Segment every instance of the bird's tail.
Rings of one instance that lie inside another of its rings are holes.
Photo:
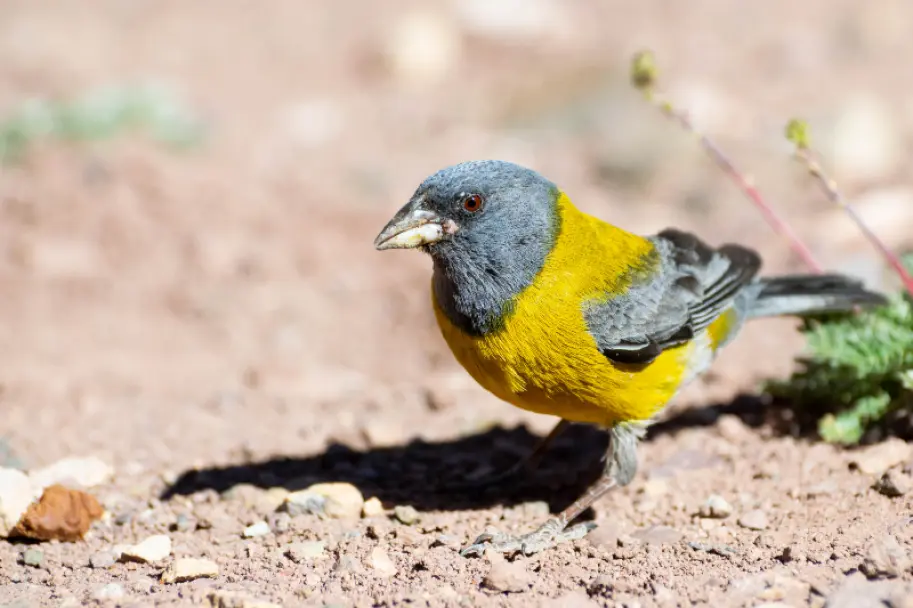
[[[749,318],[789,315],[804,315],[848,311],[857,306],[867,307],[885,304],[888,300],[882,295],[865,289],[862,282],[840,274],[823,274],[819,275],[793,275],[760,279],[760,291],[749,310]]]

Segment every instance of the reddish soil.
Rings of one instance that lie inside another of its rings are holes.
[[[435,328],[428,301],[429,260],[413,252],[376,253],[371,240],[427,173],[462,159],[496,157],[531,165],[562,185],[581,208],[644,234],[673,224],[715,242],[741,241],[764,254],[766,272],[798,271],[802,266],[695,144],[627,89],[629,54],[650,46],[661,60],[664,85],[755,179],[828,265],[879,280],[868,249],[792,163],[780,134],[786,118],[801,113],[827,134],[849,99],[865,92],[890,109],[901,161],[864,176],[838,175],[851,197],[887,187],[913,188],[903,164],[913,146],[913,93],[908,78],[913,10],[907,0],[734,3],[721,0],[536,2],[519,11],[505,32],[458,20],[454,2],[209,2],[100,0],[92,4],[6,0],[0,24],[0,117],[33,96],[74,96],[101,86],[154,79],[173,85],[208,123],[208,138],[200,148],[178,153],[134,135],[91,144],[42,143],[0,174],[0,432],[7,439],[0,456],[34,469],[70,456],[98,456],[116,469],[112,481],[92,490],[110,514],[79,543],[0,543],[0,605],[215,605],[392,606],[911,606],[912,494],[888,498],[871,487],[876,478],[849,466],[856,453],[820,443],[755,394],[760,380],[788,373],[802,344],[790,319],[752,324],[706,377],[669,408],[640,450],[641,470],[633,484],[604,497],[588,515],[600,525],[589,537],[512,564],[460,557],[458,549],[489,525],[525,531],[573,499],[595,471],[605,439],[595,430],[576,427],[551,450],[538,471],[519,483],[469,495],[445,491],[442,481],[510,464],[555,422],[516,410],[481,391],[454,362]],[[275,513],[268,488],[300,489],[319,481],[348,481],[386,506],[412,505],[420,521],[407,526],[387,516],[346,521]],[[413,10],[441,16],[416,52],[426,67],[396,70],[385,52]],[[103,557],[154,534],[170,535],[174,555],[161,563],[112,562]],[[164,566],[179,557],[207,557],[220,565],[219,577],[165,585],[158,581]],[[289,543],[324,541],[321,559],[289,559]],[[721,520],[698,515],[711,494],[723,497],[733,512]],[[532,16],[540,5],[558,12],[538,31]],[[241,531],[263,519],[271,533],[248,539]],[[912,245],[910,231],[892,227],[891,245]],[[397,572],[375,566],[375,549],[386,551]],[[39,567],[24,564],[26,551],[43,553]]]

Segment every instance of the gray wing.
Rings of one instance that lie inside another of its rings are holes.
[[[654,261],[648,272],[635,273],[630,287],[624,294],[596,304],[585,305],[584,314],[589,329],[602,353],[611,361],[624,364],[648,364],[667,349],[687,342],[704,329],[733,303],[745,286],[753,282],[761,264],[760,258],[754,251],[735,245],[723,245],[715,250],[692,234],[668,228],[651,239],[655,246]]]

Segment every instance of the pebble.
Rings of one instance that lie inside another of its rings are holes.
[[[591,596],[595,596],[609,598],[613,593],[615,586],[613,579],[608,574],[600,574],[592,581],[588,587],[588,592]]]
[[[112,551],[102,551],[91,556],[89,562],[91,567],[95,569],[105,569],[113,566],[116,562],[119,556]]]
[[[44,552],[34,548],[25,549],[22,560],[24,565],[36,568],[42,567],[44,563]]]
[[[307,562],[308,561],[325,557],[325,543],[321,541],[303,541],[290,544],[286,549],[285,554],[293,561],[297,563]]]
[[[756,509],[744,513],[738,520],[738,524],[742,527],[751,530],[765,530],[768,526],[768,519],[764,511]]]
[[[171,554],[172,548],[171,538],[166,535],[154,535],[147,538],[138,544],[129,547],[124,550],[121,559],[128,561],[136,561],[142,563],[152,563],[159,562],[167,558]]]
[[[509,593],[510,592],[516,593],[526,591],[530,587],[532,580],[530,575],[522,562],[508,562],[502,559],[494,561],[488,573],[484,578],[482,584],[486,588],[493,591]]]
[[[664,478],[658,477],[649,479],[643,484],[643,494],[648,497],[657,498],[665,495],[669,493],[669,481]]]
[[[210,607],[215,608],[281,608],[281,605],[262,600],[254,599],[243,595],[222,590],[215,590],[209,592],[206,598]]]
[[[375,547],[370,554],[370,563],[375,573],[383,577],[392,577],[397,573],[398,569],[386,551],[380,547]]]
[[[16,525],[29,506],[37,496],[27,475],[18,469],[6,468],[0,468],[0,537],[5,538]]]
[[[592,600],[583,590],[576,590],[567,592],[560,596],[555,598],[546,600],[537,605],[541,608],[597,608],[598,604]]]
[[[69,457],[61,460],[44,468],[31,472],[29,476],[34,489],[41,490],[52,485],[59,484],[70,487],[76,487],[87,489],[107,483],[114,477],[114,469],[109,465],[96,457]]]
[[[216,578],[219,574],[219,568],[217,564],[211,560],[207,559],[191,558],[180,558],[169,564],[162,574],[161,581],[166,584],[169,584],[188,581],[201,578]]]
[[[635,539],[650,545],[654,545],[675,544],[682,540],[683,534],[673,528],[666,526],[658,525],[635,531],[631,536]]]
[[[264,521],[259,521],[245,528],[242,534],[244,538],[254,538],[264,536],[270,534],[271,531],[268,523]]]
[[[850,463],[864,473],[874,476],[881,476],[889,469],[913,458],[913,445],[897,438],[890,438],[881,443],[862,449],[851,457]]]
[[[828,596],[826,602],[826,608],[885,608],[896,591],[889,581],[867,581],[863,575],[857,572],[846,577],[841,585]]]
[[[722,497],[718,495],[711,495],[700,509],[699,513],[701,517],[713,518],[718,519],[723,519],[732,514],[732,506]]]
[[[322,514],[332,518],[356,518],[360,517],[364,503],[363,495],[356,487],[348,483],[337,482],[316,484],[304,490],[292,493],[287,496],[283,504],[284,508],[290,515],[294,516],[306,513]]]
[[[909,492],[911,488],[911,483],[909,477],[898,472],[892,471],[887,471],[882,476],[873,486],[875,490],[885,496],[893,498],[901,497]]]
[[[362,517],[369,518],[382,516],[385,514],[385,510],[381,501],[376,497],[372,497],[366,500],[362,508]]]
[[[401,523],[407,525],[411,525],[415,523],[419,520],[419,513],[413,506],[396,506],[394,509],[394,517]]]
[[[126,594],[125,590],[122,585],[115,583],[109,583],[97,589],[93,594],[93,599],[100,602],[111,600],[121,600]]]
[[[44,489],[38,502],[30,504],[25,513],[10,534],[42,541],[56,540],[74,542],[83,538],[94,522],[103,516],[104,510],[96,498],[80,490],[72,489],[56,484]]]
[[[869,547],[860,569],[868,578],[876,578],[885,577],[892,578],[900,576],[909,569],[913,564],[907,551],[894,537],[889,535],[875,540]]]

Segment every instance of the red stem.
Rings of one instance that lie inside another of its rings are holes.
[[[817,273],[821,273],[823,269],[809,249],[800,238],[763,198],[757,188],[750,183],[743,173],[736,168],[723,151],[706,136],[695,128],[687,116],[674,110],[669,104],[659,103],[665,114],[677,121],[687,130],[697,135],[702,145],[711,157],[736,183],[757,207],[774,230],[785,237],[796,254],[811,268]]]

